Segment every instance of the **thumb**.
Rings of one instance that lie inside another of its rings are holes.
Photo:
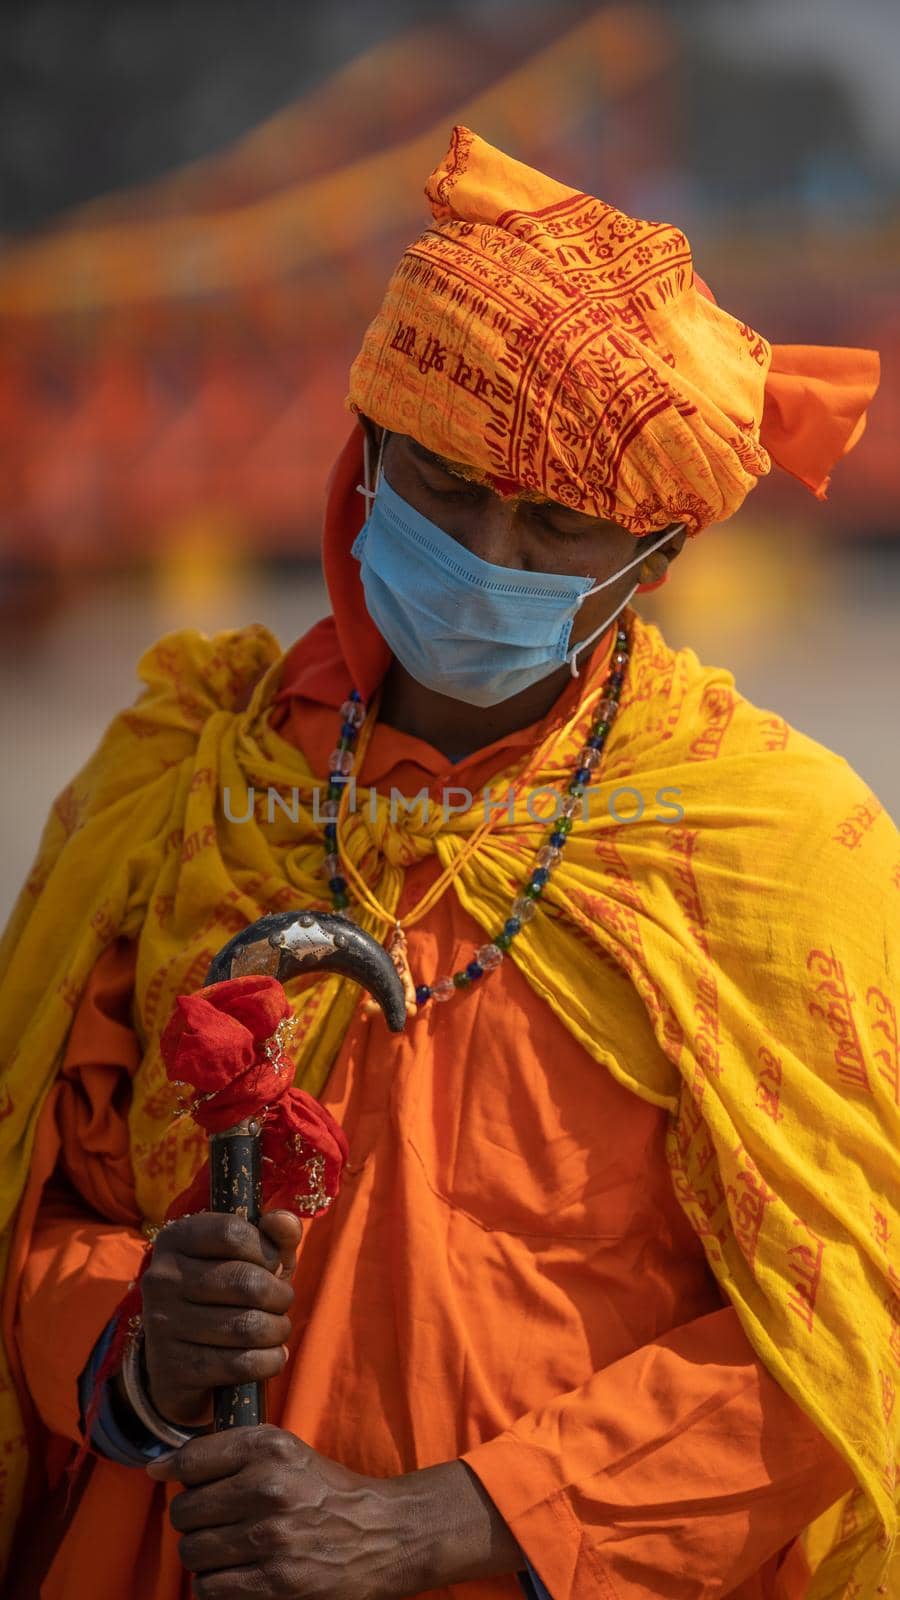
[[[287,1210],[275,1210],[262,1213],[259,1224],[260,1233],[263,1237],[265,1253],[276,1276],[292,1277],[296,1263],[296,1252],[302,1238],[303,1222],[293,1213]]]

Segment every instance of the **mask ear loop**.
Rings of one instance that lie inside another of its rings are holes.
[[[356,490],[365,498],[367,514],[371,511],[371,505],[375,498],[382,467],[382,459],[388,430],[382,429],[381,437],[376,466],[374,486],[370,487],[371,479],[370,467],[371,463],[371,455],[369,434],[367,428],[364,432],[363,450],[365,483],[356,485]]]
[[[626,573],[642,563],[653,553],[684,528],[685,524],[678,524],[674,528],[666,530],[660,538],[647,550],[642,553],[609,578],[595,585],[579,599],[579,606],[588,595],[598,592],[617,581]],[[580,676],[577,660],[578,655],[590,644],[605,632],[627,606],[639,587],[640,579],[632,587],[626,597],[609,617],[585,639],[579,642],[568,657],[572,677],[576,678]]]
[[[580,670],[577,664],[577,657],[584,649],[603,634],[615,621],[628,604],[637,590],[640,584],[634,584],[625,599],[607,619],[591,634],[574,648],[569,658],[571,674],[572,678],[579,678]]]

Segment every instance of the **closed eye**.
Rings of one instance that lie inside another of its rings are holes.
[[[531,519],[540,524],[542,529],[553,535],[555,540],[563,542],[582,540],[601,530],[583,526],[576,528],[561,528],[551,520],[552,514],[552,508],[543,506],[539,504],[531,504],[528,508],[528,512]]]
[[[448,488],[439,488],[429,484],[425,484],[430,493],[440,499],[457,502],[478,500],[483,498],[486,492],[483,486],[461,483],[458,487]]]

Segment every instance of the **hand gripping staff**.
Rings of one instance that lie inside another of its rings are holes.
[[[201,991],[180,997],[159,1041],[168,1076],[181,1089],[195,1092],[177,1114],[189,1111],[209,1135],[209,1159],[167,1209],[166,1222],[205,1209],[238,1215],[257,1225],[263,1204],[315,1217],[327,1210],[339,1187],[341,1171],[348,1152],[344,1133],[327,1110],[306,1092],[293,1086],[294,1066],[284,1049],[292,1012],[281,981],[311,973],[337,972],[359,983],[381,1007],[391,1032],[402,1032],[406,1018],[405,988],[386,949],[347,918],[327,913],[296,911],[264,916],[233,937],[213,960]],[[142,1327],[142,1275],[152,1256],[148,1249],[136,1279],[117,1308],[112,1339],[95,1377],[79,1462],[86,1452],[105,1384],[137,1346]],[[264,1421],[261,1386],[254,1382],[215,1391],[214,1424],[216,1431]]]
[[[384,947],[349,920],[333,914],[303,911],[265,915],[232,938],[215,957],[206,975],[205,986],[227,985],[231,1017],[260,995],[253,978],[270,980],[266,990],[280,1001],[281,1018],[265,1045],[265,1068],[240,1074],[240,1092],[235,1094],[235,1080],[221,1082],[214,1065],[204,1103],[195,1105],[194,1114],[209,1130],[209,1200],[212,1211],[240,1215],[256,1225],[260,1217],[264,1187],[281,1196],[292,1178],[285,1155],[300,1154],[307,1195],[285,1196],[292,1208],[309,1215],[325,1209],[337,1185],[329,1185],[328,1160],[309,1118],[327,1116],[300,1090],[281,1091],[274,1105],[272,1078],[286,1072],[288,1083],[293,1070],[280,1053],[278,1031],[289,1018],[289,1007],[279,984],[301,974],[336,972],[354,980],[378,1000],[391,1032],[401,1032],[407,1016],[401,978]],[[252,1382],[217,1390],[213,1401],[216,1431],[264,1421],[262,1385]],[[272,1184],[263,1183],[267,1122],[275,1135],[270,1160],[282,1170],[272,1173]],[[171,1022],[164,1054],[181,1076],[185,1070],[184,1053],[172,1049]],[[290,1100],[299,1099],[300,1119],[286,1118]],[[243,1114],[224,1127],[220,1120],[239,1108]],[[193,1074],[191,1087],[203,1089]],[[337,1159],[336,1181],[343,1160]]]

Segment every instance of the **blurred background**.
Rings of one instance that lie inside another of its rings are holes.
[[[764,480],[735,519],[691,545],[664,590],[641,603],[674,644],[691,643],[704,660],[732,667],[741,690],[847,757],[896,816],[900,811],[898,602],[900,598],[900,96],[900,11],[893,0],[667,0],[666,4],[588,4],[557,0],[329,1],[318,6],[291,0],[7,0],[0,46],[0,731],[8,772],[0,793],[0,917],[26,874],[50,800],[87,756],[111,714],[134,697],[138,654],[168,628],[266,622],[287,645],[328,608],[318,571],[318,529],[325,477],[348,429],[345,373],[401,248],[426,225],[423,185],[459,120],[515,155],[628,211],[681,224],[720,303],[777,342],[860,344],[881,350],[884,377],[863,444],[838,469],[824,506],[784,475]]]

